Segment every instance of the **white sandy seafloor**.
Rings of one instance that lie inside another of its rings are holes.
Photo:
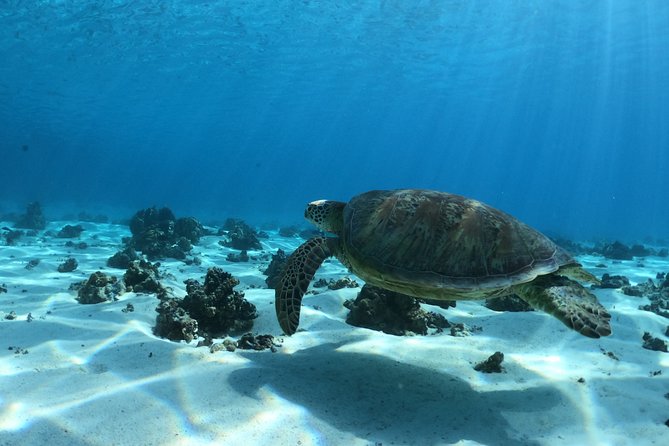
[[[397,337],[347,325],[343,300],[355,298],[359,289],[328,291],[305,297],[301,325],[305,331],[283,338],[274,316],[273,291],[264,287],[266,260],[232,264],[224,259],[231,250],[218,245],[219,237],[205,236],[193,252],[203,260],[200,267],[173,260],[161,261],[162,283],[173,288],[177,296],[185,296],[185,278],[202,280],[208,268],[217,265],[236,276],[247,299],[257,306],[259,316],[254,325],[255,334],[271,333],[284,341],[278,351],[210,352],[208,348],[160,339],[152,333],[158,300],[155,295],[123,294],[118,301],[93,305],[80,305],[68,287],[99,269],[121,278],[124,271],[105,267],[105,260],[121,248],[121,238],[130,235],[126,225],[80,223],[86,228],[79,240],[89,244],[85,251],[65,247],[66,240],[48,236],[22,237],[16,246],[0,246],[0,284],[5,284],[9,292],[0,294],[0,445],[406,445],[638,445],[668,445],[669,429],[664,423],[669,417],[669,354],[641,348],[644,331],[663,339],[669,320],[637,308],[648,300],[627,296],[616,290],[596,290],[597,296],[612,314],[613,336],[596,340],[579,336],[543,312],[507,313],[490,311],[479,302],[458,302],[456,309],[428,308],[441,313],[450,321],[483,328],[466,337],[453,337],[446,333],[425,336]],[[669,270],[668,260],[649,256],[639,268],[636,261],[615,263],[596,257],[579,258],[594,273],[625,274],[635,283]],[[481,374],[472,368],[497,350],[505,353],[504,374]],[[292,250],[303,240],[275,236],[263,242],[264,251]],[[328,261],[315,277],[338,278],[347,273],[337,261]],[[73,273],[58,273],[57,266],[71,254],[80,264]],[[47,229],[56,231],[70,221],[52,222]],[[24,268],[30,258],[42,261],[33,270]],[[134,304],[135,312],[122,312],[128,303]],[[16,320],[3,319],[11,311],[17,312]],[[608,269],[594,269],[595,264],[604,261]]]

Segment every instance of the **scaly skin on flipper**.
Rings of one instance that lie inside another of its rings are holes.
[[[513,289],[520,297],[533,307],[552,315],[574,330],[587,337],[596,338],[611,335],[610,320],[611,316],[597,300],[595,296],[577,282],[563,276],[555,275],[539,276],[532,282],[516,285]]]
[[[333,255],[334,239],[322,237],[314,237],[301,245],[288,259],[282,278],[275,291],[275,304],[277,317],[280,325],[285,334],[290,335],[296,332],[299,322],[301,302],[316,271],[325,259]]]

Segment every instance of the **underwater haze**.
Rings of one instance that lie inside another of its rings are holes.
[[[345,200],[365,190],[408,187],[436,189],[474,197],[506,211],[545,232],[572,237],[635,240],[669,237],[669,2],[663,0],[323,1],[1,1],[0,13],[0,213],[22,212],[27,202],[39,200],[49,218],[77,211],[103,212],[114,218],[129,218],[136,210],[154,205],[171,207],[175,213],[205,219],[246,218],[257,224],[302,222],[304,203],[321,198]]]

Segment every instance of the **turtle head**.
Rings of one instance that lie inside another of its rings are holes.
[[[305,218],[323,231],[340,235],[343,227],[343,211],[347,203],[337,201],[327,200],[317,200],[308,204],[305,210]]]

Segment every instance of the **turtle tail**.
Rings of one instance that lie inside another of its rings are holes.
[[[297,248],[287,261],[283,274],[275,290],[275,308],[278,321],[285,334],[290,335],[296,332],[299,322],[301,302],[315,273],[325,259],[333,255],[334,238],[315,237],[310,239]]]

